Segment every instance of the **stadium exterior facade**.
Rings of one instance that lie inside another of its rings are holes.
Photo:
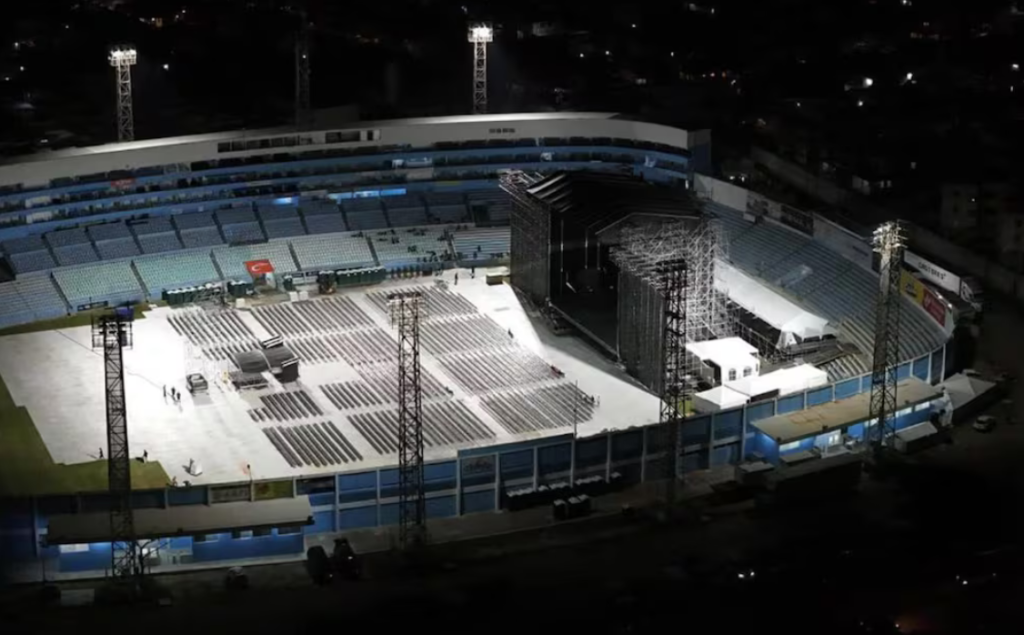
[[[178,215],[251,205],[270,199],[340,199],[495,190],[498,171],[512,168],[543,172],[586,169],[634,173],[653,181],[683,182],[696,189],[724,214],[742,215],[745,209],[727,209],[731,194],[716,193],[694,174],[710,167],[709,134],[690,132],[599,113],[558,114],[478,116],[368,123],[344,130],[247,132],[147,141],[57,152],[0,165],[0,242],[7,256],[27,265],[15,280],[46,279],[58,289],[59,262],[45,259],[42,250],[53,256],[55,246],[34,242],[43,233],[95,221]],[[265,482],[251,481],[135,492],[132,503],[139,509],[170,509],[307,496],[312,509],[312,525],[202,535],[168,537],[158,541],[162,567],[221,563],[244,558],[297,557],[304,552],[306,536],[389,525],[397,521],[397,470],[393,467]],[[582,438],[565,435],[518,443],[459,451],[456,458],[427,465],[428,515],[435,519],[500,510],[505,489],[617,473],[627,484],[645,481],[660,453],[650,428],[639,427]],[[104,493],[82,493],[4,500],[0,537],[0,558],[29,572],[101,573],[110,565],[110,543],[53,547],[47,543],[48,517],[58,514],[102,512],[109,503]],[[684,472],[734,464],[758,449],[757,420],[853,397],[870,389],[870,375],[847,372],[845,377],[827,386],[687,420],[681,430]],[[936,384],[947,376],[947,338],[929,337],[905,351],[896,375]],[[66,299],[59,309],[0,313],[0,325],[54,317],[78,308]],[[842,263],[848,249],[812,233],[810,246],[828,250]],[[927,410],[900,412],[900,428],[927,419]],[[116,301],[131,301],[159,295],[159,291],[140,284],[137,296],[121,294]],[[43,244],[38,258],[20,258],[12,252],[29,253],[36,244]],[[149,257],[142,253],[126,258],[134,263]]]

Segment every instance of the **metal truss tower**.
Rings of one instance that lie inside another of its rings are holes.
[[[420,330],[421,310],[425,300],[419,291],[406,291],[389,294],[388,299],[393,327],[397,326],[399,339],[398,362],[399,413],[399,542],[402,550],[410,550],[423,545],[426,540],[426,524],[424,466],[424,452],[420,352]]]
[[[295,119],[297,125],[305,125],[310,123],[311,111],[311,70],[310,59],[309,26],[307,14],[304,10],[300,10],[298,16],[300,23],[296,34],[295,51]]]
[[[725,248],[727,241],[721,236],[721,229],[717,222],[705,216],[688,226],[682,239],[685,246],[685,257],[688,267],[687,317],[687,341],[694,342],[729,337],[735,335],[734,320],[726,296],[715,288],[715,277],[717,262],[726,259]]]
[[[116,82],[118,117],[118,142],[125,142],[134,140],[134,124],[132,90],[131,68],[137,63],[137,50],[131,46],[116,46],[109,52],[109,61],[116,73]]]
[[[474,47],[473,64],[473,114],[484,114],[488,112],[487,65],[487,44],[493,41],[493,30],[489,23],[470,25],[467,38]]]
[[[681,426],[688,413],[687,401],[692,397],[692,382],[688,380],[688,356],[685,348],[690,330],[689,310],[690,267],[687,261],[688,250],[687,237],[691,230],[683,222],[660,226],[656,229],[623,230],[621,247],[612,255],[624,275],[629,277],[629,287],[645,286],[647,294],[656,294],[656,301],[646,303],[660,310],[660,314],[647,310],[639,321],[648,323],[660,318],[661,327],[657,343],[646,342],[651,336],[638,338],[639,349],[648,351],[636,357],[648,356],[652,348],[661,348],[657,357],[658,391],[661,398],[658,448],[665,452],[665,502],[666,516],[671,516],[675,506],[679,466]]]
[[[137,584],[144,573],[141,550],[136,539],[133,514],[130,498],[131,490],[130,456],[125,394],[123,348],[132,346],[132,327],[131,316],[116,313],[97,317],[92,324],[92,342],[94,348],[103,350],[106,398],[108,482],[110,498],[110,528],[112,543],[112,572],[115,578]]]
[[[538,176],[533,176],[517,170],[502,173],[499,178],[500,186],[513,199],[510,222],[511,280],[512,286],[522,292],[539,307],[543,307],[550,297],[550,252],[551,226],[550,211],[544,203],[530,194],[529,188],[542,179]]]
[[[871,430],[874,438],[868,439],[878,457],[886,443],[893,444],[895,439],[895,417],[897,409],[897,367],[899,363],[900,326],[900,285],[905,249],[905,235],[899,220],[883,224],[874,232],[874,250],[880,254],[880,285],[877,300],[870,403]]]

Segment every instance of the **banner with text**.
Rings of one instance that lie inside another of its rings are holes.
[[[945,303],[932,291],[909,271],[905,269],[901,272],[901,289],[903,294],[919,307],[945,329],[949,320],[949,311]]]

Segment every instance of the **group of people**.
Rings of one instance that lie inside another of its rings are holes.
[[[181,394],[175,387],[171,387],[169,392],[168,388],[165,384],[163,387],[163,396],[166,402],[169,393],[173,403],[180,404],[181,398]]]

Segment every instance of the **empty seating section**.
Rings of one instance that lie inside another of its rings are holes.
[[[464,194],[453,192],[448,193],[428,193],[425,197],[430,217],[441,223],[456,223],[471,221]]]
[[[213,227],[217,228],[211,212],[193,212],[191,213],[186,213],[173,216],[173,220],[176,227],[180,230],[203,228]]]
[[[93,241],[101,241],[106,240],[131,238],[131,234],[127,226],[122,222],[113,222],[94,225],[91,225],[86,228],[89,236]]]
[[[209,252],[205,250],[189,250],[137,259],[134,264],[152,298],[159,297],[162,291],[185,286],[193,286],[221,279],[215,268]]]
[[[379,261],[382,266],[391,268],[395,267],[441,261],[450,259],[451,251],[447,238],[447,228],[435,227],[422,227],[418,228],[398,229],[375,233],[370,236]]]
[[[20,274],[47,270],[55,268],[57,264],[54,260],[49,251],[43,250],[35,251],[9,254],[8,258],[16,274]]]
[[[293,239],[291,243],[298,261],[299,269],[303,271],[313,271],[338,268],[357,268],[373,266],[375,262],[366,238],[362,236],[337,234],[326,236],[310,236]]]
[[[492,395],[481,400],[482,407],[510,434],[521,434],[568,427],[590,421],[594,414],[594,400],[572,384],[560,384],[554,386],[529,390],[518,390],[508,393]]]
[[[89,238],[84,228],[73,228],[46,233],[45,237],[50,246],[55,248],[57,247],[84,244],[89,244]]]
[[[217,220],[222,227],[233,224],[256,223],[257,219],[252,209],[247,207],[241,207],[216,211],[216,216]]]
[[[210,247],[223,244],[223,240],[218,229],[214,226],[181,230],[180,233],[182,245],[187,248]]]
[[[36,319],[49,319],[66,315],[68,308],[58,291],[52,279],[49,275],[23,277],[14,282],[22,300],[34,314]]]
[[[305,221],[309,234],[318,234],[335,233],[347,231],[348,229],[343,216],[340,211],[336,210],[328,214],[322,214],[314,216],[306,216]]]
[[[142,249],[142,252],[146,254],[157,254],[172,251],[180,250],[182,246],[176,235],[173,233],[149,234],[145,234],[138,237],[138,241]]]
[[[96,242],[96,248],[102,260],[115,260],[117,259],[136,256],[140,254],[138,247],[132,237],[118,239],[106,240]]]
[[[298,270],[287,243],[278,242],[228,247],[218,247],[213,250],[214,257],[224,276],[229,279],[245,280],[251,277],[245,266],[245,262],[249,261],[266,259],[270,261],[277,274],[293,273]]]
[[[91,244],[85,243],[58,247],[54,247],[53,251],[60,266],[70,266],[97,262],[99,258],[95,250]]]
[[[225,240],[229,243],[243,243],[261,241],[266,239],[259,223],[255,222],[239,223],[222,226],[223,232]]]
[[[507,257],[510,252],[510,230],[507,226],[497,228],[472,228],[455,231],[452,242],[457,256],[461,261],[467,261],[471,264],[475,260],[488,260]]]
[[[259,214],[263,222],[266,235],[268,239],[285,238],[306,235],[306,230],[295,206],[269,206],[259,208]]]
[[[507,195],[499,187],[469,191],[466,196],[471,211],[476,222],[487,222],[495,224],[507,223],[510,217],[511,205]]]
[[[73,268],[61,268],[54,271],[54,277],[72,308],[96,302],[106,302],[112,305],[130,301],[138,301],[143,299],[143,292],[136,277],[131,268],[131,264],[128,260]]]
[[[264,222],[264,227],[267,239],[272,239],[287,238],[305,235],[306,232],[301,220],[297,217],[292,219],[273,220]]]
[[[68,312],[49,276],[34,276],[14,281],[0,284],[0,327],[6,327],[44,319],[50,319],[63,316]]]
[[[8,254],[25,253],[36,251],[45,251],[47,247],[43,240],[41,235],[31,235],[23,237],[3,241],[0,245],[4,253]]]
[[[171,222],[171,217],[159,216],[142,220],[130,221],[129,225],[134,234],[139,237],[150,234],[173,233],[175,229]]]
[[[349,228],[353,230],[371,230],[388,228],[387,222],[379,198],[360,198],[347,200],[343,204]]]
[[[429,449],[491,440],[496,437],[495,433],[464,404],[458,401],[448,401],[423,406],[422,410],[424,446]],[[374,450],[381,454],[392,454],[398,452],[398,414],[396,410],[387,410],[351,415],[347,417],[353,426],[367,441]]]
[[[814,312],[830,320],[840,333],[840,339],[853,344],[860,350],[860,354],[841,358],[823,365],[833,379],[839,379],[866,372],[870,369],[870,357],[873,347],[874,309],[878,280],[875,275],[849,262],[817,242],[770,222],[752,223],[744,220],[741,212],[713,203],[705,203],[705,208],[718,218],[729,242],[728,253],[731,261],[746,272],[759,277]],[[916,308],[908,305],[901,313],[901,341],[900,360],[907,360],[927,354],[939,347],[947,339],[938,325]],[[799,268],[803,268],[799,276],[793,274]]]
[[[324,468],[361,461],[363,457],[352,444],[330,420],[315,423],[290,426],[278,426],[263,428],[264,434],[289,465],[294,468],[306,468],[313,467]],[[256,421],[265,421],[257,418],[256,410],[249,414]]]
[[[411,195],[384,198],[388,218],[392,227],[405,227],[428,224],[426,209],[421,199]]]
[[[14,282],[8,282],[4,283],[0,283],[0,327],[5,327],[33,321],[38,318],[35,316],[21,298],[17,290]]]

